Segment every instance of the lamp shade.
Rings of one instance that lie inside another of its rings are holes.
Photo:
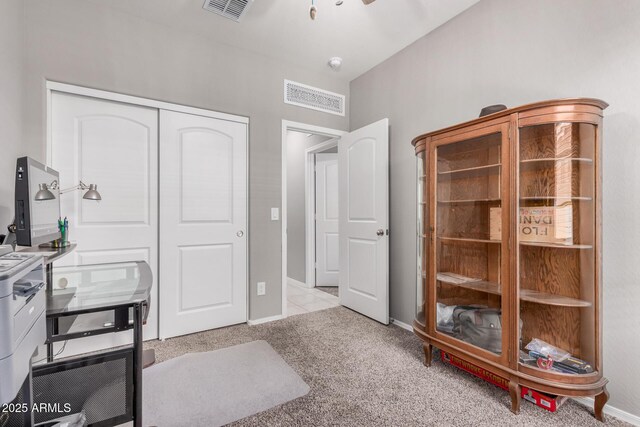
[[[97,185],[95,184],[90,184],[89,186],[89,190],[84,194],[83,199],[89,200],[93,200],[98,201],[102,199],[100,194],[97,190]]]
[[[48,189],[48,185],[45,183],[41,183],[43,184],[39,184],[39,191],[36,193],[35,198],[36,201],[42,201],[55,199],[55,195]]]

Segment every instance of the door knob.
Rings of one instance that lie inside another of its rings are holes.
[[[376,233],[378,237],[379,236],[384,236],[384,230],[382,229],[378,229]]]
[[[239,231],[236,233],[237,237],[243,237],[244,233],[241,229],[240,231]]]

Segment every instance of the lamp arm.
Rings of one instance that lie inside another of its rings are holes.
[[[81,185],[79,183],[78,185],[61,190],[60,190],[59,194],[64,194],[78,189],[82,189]]]
[[[89,188],[89,186],[84,183],[85,182],[79,181],[79,184],[75,185],[75,186],[60,190],[59,194],[62,194],[67,193],[71,191],[78,190],[88,190]]]

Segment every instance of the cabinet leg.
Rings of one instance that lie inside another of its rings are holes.
[[[521,393],[521,386],[517,381],[511,380],[509,384],[509,391],[511,398],[511,403],[512,405],[511,410],[514,414],[518,415],[520,411]]]
[[[429,343],[424,342],[426,343],[423,343],[423,348],[425,356],[425,360],[424,362],[425,366],[430,367],[432,362],[432,345]]]
[[[610,396],[608,392],[604,386],[603,391],[595,397],[594,408],[594,415],[597,420],[603,422],[605,421],[603,411],[603,409],[608,400]]]

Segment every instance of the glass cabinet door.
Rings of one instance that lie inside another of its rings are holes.
[[[521,324],[519,361],[521,365],[558,374],[579,375],[596,371],[596,270],[596,243],[595,162],[597,135],[597,125],[573,122],[532,125],[521,128],[519,140],[519,225],[518,229],[520,318]]]
[[[503,276],[503,242],[501,212],[503,206],[502,193],[504,175],[503,151],[508,149],[503,141],[504,127],[495,126],[479,137],[436,146],[432,164],[435,164],[433,200],[434,230],[433,240],[434,271],[430,273],[435,284],[436,312],[436,332],[463,341],[476,347],[498,355],[503,354],[503,335],[509,319],[506,315],[502,328],[503,303],[507,306],[503,293],[502,281],[509,279]]]
[[[421,325],[426,325],[425,316],[425,296],[426,267],[427,263],[425,222],[427,210],[427,206],[425,194],[426,185],[426,178],[425,151],[421,151],[417,156],[417,257],[416,282],[416,318]]]

